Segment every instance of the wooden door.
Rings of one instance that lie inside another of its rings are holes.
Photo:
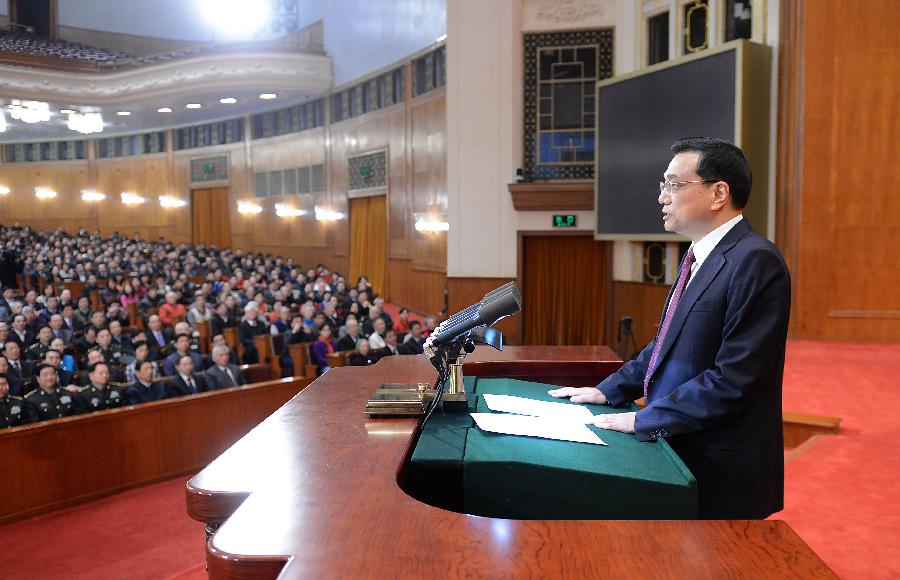
[[[594,240],[592,235],[557,236],[537,235],[524,237],[522,283],[524,345],[603,345],[606,329],[607,291],[611,280],[607,243]]]
[[[230,219],[230,210],[228,202],[228,187],[216,187],[214,188],[196,189],[191,191],[192,201],[192,239],[194,244],[216,245],[219,249],[231,246]]]
[[[388,297],[387,280],[387,228],[386,195],[350,199],[350,282],[353,286],[360,275],[366,275],[378,296]]]

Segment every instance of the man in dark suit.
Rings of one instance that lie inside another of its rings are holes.
[[[21,348],[17,341],[13,339],[9,339],[4,346],[3,354],[8,364],[7,379],[8,379],[10,394],[17,396],[24,396],[25,392],[30,390],[29,386],[34,373],[34,366],[32,362],[21,359]]]
[[[174,335],[171,328],[163,328],[162,323],[158,315],[151,315],[148,320],[147,341],[151,348],[151,351],[156,359],[163,359],[168,353],[169,341],[173,339]]]
[[[173,378],[166,386],[166,397],[169,398],[190,395],[204,392],[208,390],[205,380],[202,375],[193,376],[194,366],[194,362],[190,355],[186,354],[180,357],[176,366],[177,372]]]
[[[211,356],[214,363],[204,374],[206,383],[210,390],[227,388],[247,384],[237,364],[230,364],[230,349],[225,345],[218,345],[212,348]]]
[[[659,195],[666,230],[688,236],[693,242],[682,263],[679,276],[666,303],[657,336],[642,352],[595,388],[566,388],[549,391],[555,397],[569,397],[574,402],[624,406],[645,395],[648,406],[636,413],[608,414],[594,420],[599,427],[635,434],[642,442],[664,437],[697,478],[700,518],[761,519],[783,508],[783,448],[781,390],[790,302],[790,277],[779,250],[754,230],[741,214],[751,190],[750,167],[739,148],[715,138],[698,138],[676,142],[672,149],[675,155],[666,171]]]
[[[127,404],[134,405],[164,399],[166,394],[165,385],[161,383],[153,381],[154,369],[154,362],[147,360],[142,360],[136,366],[136,377],[134,382],[128,386],[125,393]]]

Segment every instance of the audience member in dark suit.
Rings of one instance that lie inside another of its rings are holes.
[[[172,328],[163,328],[162,323],[158,315],[151,315],[148,320],[147,339],[156,360],[163,359],[168,353],[169,343],[174,337]]]
[[[132,405],[164,399],[166,395],[165,385],[154,381],[154,363],[148,360],[144,360],[137,364],[136,380],[127,387],[125,394],[128,404]]]
[[[376,354],[379,360],[387,356],[398,355],[402,353],[397,345],[396,333],[392,330],[387,330],[384,339],[385,346],[377,350]]]
[[[337,342],[337,351],[347,351],[356,349],[356,345],[361,338],[363,338],[360,333],[359,323],[355,317],[348,317],[348,318],[344,326],[346,333]]]
[[[66,327],[64,319],[61,314],[55,314],[50,317],[49,323],[52,333],[53,338],[60,338],[67,344],[71,344],[73,333],[70,329]]]
[[[44,354],[43,364],[48,364],[57,369],[57,382],[62,388],[66,388],[72,384],[74,373],[61,368],[62,357],[62,353],[57,350],[51,349]]]
[[[200,370],[202,363],[200,355],[191,350],[191,337],[186,334],[179,334],[175,340],[175,351],[166,358],[163,364],[163,373],[167,376],[174,376],[176,373],[176,367],[179,361],[182,356],[191,356],[195,369]]]
[[[211,350],[218,346],[223,346],[228,349],[229,355],[229,365],[239,365],[239,361],[236,354],[228,345],[224,336],[225,335],[218,334],[213,336],[212,341]],[[204,371],[212,367],[215,363],[212,356],[212,351],[210,354],[203,358],[202,365]]]
[[[215,313],[210,320],[210,328],[212,335],[224,334],[224,329],[237,326],[237,322],[228,315],[228,308],[224,301],[217,304],[215,309]]]
[[[34,333],[28,329],[26,316],[23,314],[17,314],[13,317],[12,326],[9,333],[9,338],[17,342],[22,349],[25,349],[33,343],[35,339]]]
[[[122,384],[125,382],[125,378],[117,365],[111,365],[105,358],[103,354],[96,346],[88,351],[86,357],[86,363],[85,367],[89,369],[99,363],[107,363],[107,369],[108,379],[111,383]],[[81,372],[79,376],[79,385],[84,386],[89,385],[91,380],[89,373]]]
[[[365,366],[373,364],[379,359],[371,350],[367,338],[361,338],[357,343],[355,352],[351,353],[348,359],[348,364],[351,366]]]
[[[24,396],[26,390],[34,374],[34,366],[32,362],[20,359],[21,348],[17,341],[10,339],[5,344],[3,354],[8,364],[7,376],[10,392],[14,396]]]
[[[264,321],[259,317],[257,304],[251,301],[245,308],[245,315],[239,326],[239,340],[244,350],[243,359],[243,364],[254,364],[259,362],[259,355],[255,345],[254,337],[258,335],[267,334],[269,331]]]
[[[331,369],[327,355],[336,352],[336,342],[331,338],[332,330],[330,326],[326,324],[320,329],[318,339],[312,345],[310,349],[312,358],[319,370],[320,375]]]
[[[193,376],[194,367],[193,358],[189,355],[182,355],[179,360],[176,368],[177,372],[171,381],[167,384],[165,389],[167,398],[185,396],[207,391],[207,386],[205,380],[202,375]]]
[[[400,348],[401,354],[412,355],[419,354],[423,354],[424,350],[423,346],[426,339],[422,335],[422,324],[416,320],[412,320],[409,325],[409,333],[406,339]]]
[[[208,388],[212,390],[232,387],[247,384],[237,364],[230,364],[230,349],[225,345],[219,345],[212,348],[211,356],[214,362],[213,366],[206,370],[204,374]]]
[[[658,336],[636,357],[594,388],[566,388],[553,390],[549,394],[579,402],[625,406],[644,395],[648,404],[641,411],[600,415],[594,422],[601,427],[635,434],[640,442],[665,438],[695,476],[699,493],[699,517],[706,519],[758,519],[782,509],[784,474],[781,390],[790,301],[790,277],[779,250],[764,237],[753,231],[741,214],[751,191],[750,167],[739,148],[715,138],[679,140],[672,148],[675,155],[665,173],[658,202],[663,206],[665,230],[688,236],[693,242],[681,265],[679,277],[668,298]]]

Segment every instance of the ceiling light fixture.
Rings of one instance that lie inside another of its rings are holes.
[[[4,186],[0,186],[0,195],[8,195],[11,191],[9,187]]]
[[[57,197],[57,192],[49,188],[43,187],[35,187],[35,196],[39,199],[51,199]]]
[[[233,104],[237,102],[237,99],[233,97],[227,97],[219,100],[220,103],[225,104]]]
[[[243,214],[257,214],[262,212],[263,208],[259,205],[255,203],[247,201],[238,201],[238,213]]]
[[[307,213],[303,210],[294,208],[286,204],[275,204],[275,212],[276,216],[281,217],[295,217],[304,215]]]
[[[104,200],[106,197],[106,195],[90,189],[84,189],[80,191],[82,192],[81,200],[88,202],[96,202]]]
[[[160,195],[159,198],[159,203],[161,207],[166,208],[174,208],[183,207],[187,205],[186,201],[182,199],[176,198],[172,196],[166,195]]]
[[[100,113],[71,113],[68,118],[67,125],[69,129],[84,134],[103,132],[103,120]]]
[[[449,222],[439,220],[431,216],[415,216],[416,221],[415,224],[415,228],[418,232],[425,233],[445,232],[449,230]]]
[[[62,109],[58,112],[61,114],[65,115],[69,115],[75,113],[76,111],[69,109]]]
[[[14,119],[30,124],[49,121],[51,115],[48,103],[36,101],[26,101],[12,100],[10,107],[10,116]]]
[[[270,100],[278,98],[276,93],[263,93],[259,95],[259,98],[263,100]]]
[[[190,109],[200,109],[203,105],[199,103],[189,103],[185,105],[185,108]]]
[[[208,22],[215,28],[216,32],[230,40],[245,39],[250,39],[271,20],[271,1],[253,3],[252,9],[248,10],[246,0],[198,0],[201,9]]]
[[[118,111],[117,114],[119,116],[130,116],[132,112],[128,111]]]
[[[157,109],[157,112],[160,113],[170,113],[172,112],[172,108],[168,107],[164,107]]]
[[[126,205],[137,205],[145,203],[147,199],[134,193],[130,192],[121,192],[120,197],[122,203]]]
[[[336,221],[344,218],[346,214],[334,211],[327,208],[321,207],[316,207],[315,210],[316,221],[329,222]]]

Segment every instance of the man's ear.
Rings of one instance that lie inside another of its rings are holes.
[[[725,207],[730,203],[731,197],[729,185],[723,181],[719,181],[714,184],[711,203],[711,209],[716,210],[720,210]]]

